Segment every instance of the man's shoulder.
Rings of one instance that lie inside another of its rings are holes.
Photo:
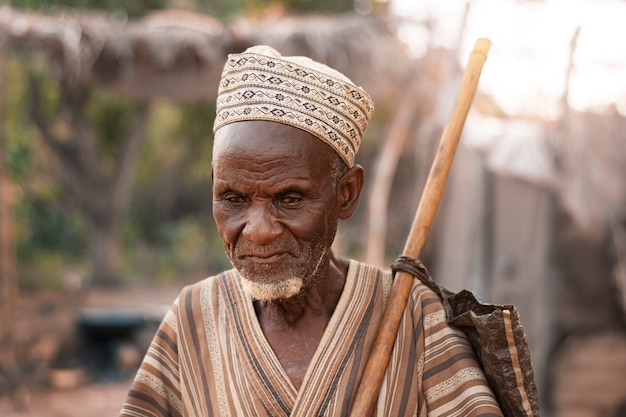
[[[370,273],[383,274],[390,274],[391,272],[389,268],[384,268],[376,266],[365,261],[361,261],[351,258],[344,258],[350,265],[350,269],[355,267],[362,270]]]
[[[394,279],[391,268],[382,268],[363,262],[351,259],[348,275],[359,281],[361,286],[378,286],[382,291],[386,304],[391,293]],[[442,310],[443,308],[440,297],[430,288],[419,280],[418,278],[414,278],[407,303],[410,309],[416,308],[420,309],[426,306],[430,306],[427,310]]]
[[[360,261],[353,259],[347,259],[348,263],[349,261],[348,275],[353,274],[358,277],[366,277],[370,279],[376,279],[381,280],[387,282],[391,282],[392,278],[392,274],[390,268],[383,268],[370,264],[366,262]]]
[[[373,278],[377,277],[382,280],[385,284],[393,285],[394,277],[391,268],[382,268],[363,262],[351,259],[351,268],[353,267],[358,271],[357,275],[365,275]],[[415,301],[419,302],[421,300],[430,300],[430,302],[440,302],[440,297],[428,286],[419,279],[414,277],[411,290],[411,298]]]
[[[182,298],[198,294],[215,291],[226,286],[231,287],[238,284],[239,281],[237,273],[233,268],[207,277],[196,282],[185,286],[181,291],[179,298]]]

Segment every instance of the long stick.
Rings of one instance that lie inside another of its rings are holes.
[[[478,39],[470,56],[463,77],[458,98],[450,120],[442,135],[438,151],[430,171],[403,253],[407,256],[418,258],[423,247],[435,217],[466,118],[477,87],[481,71],[491,44],[487,38]],[[414,279],[409,273],[399,272],[395,277],[388,304],[383,314],[383,318],[366,365],[350,416],[355,417],[371,416],[391,354],[398,329]]]

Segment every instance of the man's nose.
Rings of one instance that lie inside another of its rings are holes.
[[[282,232],[282,226],[272,214],[272,210],[271,203],[258,203],[252,205],[248,210],[246,221],[242,233],[245,238],[259,245],[264,245],[269,243],[276,239]]]

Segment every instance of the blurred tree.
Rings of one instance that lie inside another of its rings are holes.
[[[68,188],[86,217],[90,228],[93,264],[93,280],[96,285],[113,284],[120,281],[122,266],[121,238],[132,188],[148,121],[149,105],[145,103],[133,103],[116,98],[110,98],[94,103],[91,98],[95,95],[90,87],[80,82],[71,82],[62,76],[58,85],[58,95],[51,100],[44,96],[45,75],[30,71],[30,113],[43,141],[58,159],[62,183]]]
[[[62,281],[64,272],[76,268],[84,269],[84,258],[88,251],[88,242],[86,228],[82,216],[63,186],[58,180],[56,165],[53,155],[33,138],[38,136],[28,113],[28,80],[26,68],[41,65],[21,54],[7,53],[3,94],[5,101],[2,125],[5,136],[5,147],[2,153],[6,166],[6,171],[13,188],[12,209],[16,259],[16,272],[19,277],[19,285],[23,288],[57,288]],[[43,259],[56,259],[55,263],[63,268],[52,268],[50,264],[42,264]]]

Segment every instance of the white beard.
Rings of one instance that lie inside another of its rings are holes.
[[[253,299],[263,301],[270,301],[280,299],[288,299],[298,294],[301,290],[303,286],[303,280],[300,278],[291,278],[283,281],[272,283],[263,283],[250,280],[243,277],[241,279],[243,290],[253,298]]]
[[[303,288],[305,283],[305,279],[301,277],[294,277],[274,283],[264,283],[251,280],[244,277],[240,272],[241,281],[243,290],[255,300],[266,301],[270,301],[280,299],[288,299],[300,293]],[[319,269],[328,249],[324,249],[316,264],[313,272],[310,276],[315,276]]]

